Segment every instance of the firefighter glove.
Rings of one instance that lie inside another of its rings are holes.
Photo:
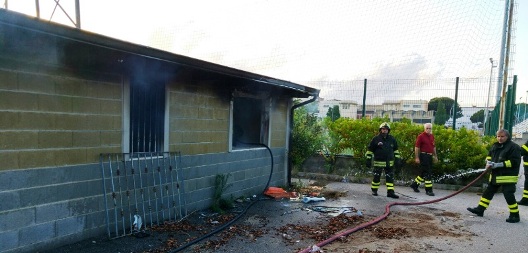
[[[366,163],[367,168],[371,168],[372,166],[372,159],[368,159],[367,158]]]
[[[498,162],[500,163],[492,163],[492,164],[491,168],[494,169],[504,167],[504,163],[502,162]]]

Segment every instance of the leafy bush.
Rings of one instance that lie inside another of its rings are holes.
[[[481,137],[478,132],[464,128],[457,130],[449,129],[445,129],[442,127],[433,127],[436,143],[437,151],[439,159],[439,163],[435,164],[434,169],[445,174],[452,174],[461,170],[484,168],[484,161],[488,151],[495,138],[487,136]]]
[[[294,169],[299,169],[307,158],[312,156],[321,149],[323,132],[322,127],[318,121],[316,115],[308,113],[307,109],[303,106],[294,111],[294,124],[292,132],[292,148],[289,154],[291,158]]]
[[[462,170],[482,168],[488,150],[494,139],[487,136],[480,136],[478,132],[464,128],[459,130],[445,129],[444,126],[437,125],[433,125],[433,132],[435,138],[439,162],[434,164],[433,169],[433,173],[437,176],[448,174],[453,174]],[[365,164],[365,154],[369,143],[374,136],[378,134],[379,126],[382,122],[389,122],[388,118],[363,119],[357,120],[345,118],[341,118],[333,122],[329,120],[323,121],[327,131],[325,138],[325,148],[327,157],[334,157],[339,154],[344,150],[349,149],[353,151],[354,156],[360,164]],[[398,142],[400,152],[405,165],[403,169],[408,171],[418,167],[414,162],[414,146],[416,138],[423,130],[423,125],[413,123],[408,119],[404,119],[399,122],[390,122],[391,130],[390,134],[394,136]],[[331,163],[332,159],[327,160]]]

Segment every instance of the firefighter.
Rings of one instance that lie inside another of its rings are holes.
[[[469,207],[467,210],[479,216],[483,216],[484,212],[489,205],[495,193],[502,187],[503,194],[509,208],[509,217],[505,221],[511,223],[516,223],[520,221],[518,205],[515,198],[516,184],[518,179],[518,175],[521,159],[521,148],[511,140],[511,136],[507,130],[501,129],[496,133],[497,142],[492,145],[486,158],[486,169],[491,171],[487,187],[481,197],[478,206],[474,208]]]
[[[528,172],[528,140],[521,148],[521,156],[523,157],[524,177],[525,175],[524,182],[524,188],[521,200],[517,202],[519,206],[520,205],[528,206],[528,178],[527,180]]]
[[[401,162],[401,157],[398,148],[397,140],[390,134],[390,125],[384,121],[379,128],[379,134],[372,139],[368,147],[366,154],[366,165],[369,169],[373,167],[373,179],[371,185],[372,194],[378,197],[378,190],[380,186],[380,181],[383,170],[385,171],[387,193],[387,197],[396,198],[400,197],[394,193],[394,167],[395,165],[399,166]]]

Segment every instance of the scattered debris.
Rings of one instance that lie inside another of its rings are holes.
[[[304,197],[302,201],[304,203],[315,202],[323,201],[327,200],[323,197]]]
[[[277,187],[268,187],[264,193],[264,195],[277,199],[288,198],[298,198],[298,196],[296,192],[288,192],[285,190],[281,188]]]
[[[353,207],[338,207],[318,206],[314,206],[309,208],[311,209],[311,210],[319,212],[326,213],[332,216],[337,216],[341,214],[350,213],[357,214],[355,215],[362,216],[362,212]]]
[[[310,250],[309,252],[312,253],[323,253],[322,249],[316,245],[313,245]]]

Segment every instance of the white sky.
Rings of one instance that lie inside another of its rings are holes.
[[[413,0],[401,1],[381,0],[377,1],[359,0],[207,0],[180,1],[162,0],[80,0],[82,29],[112,37],[158,48],[175,53],[310,86],[322,80],[403,79],[468,78],[490,78],[490,58],[499,60],[505,0]],[[513,71],[518,77],[517,102],[524,102],[528,94],[528,1],[517,0],[518,9],[516,33],[514,39],[515,63]],[[40,0],[41,18],[71,25],[59,8],[52,17],[55,0]],[[35,16],[35,0],[9,0],[8,9]],[[61,4],[74,19],[74,0],[61,0]]]

